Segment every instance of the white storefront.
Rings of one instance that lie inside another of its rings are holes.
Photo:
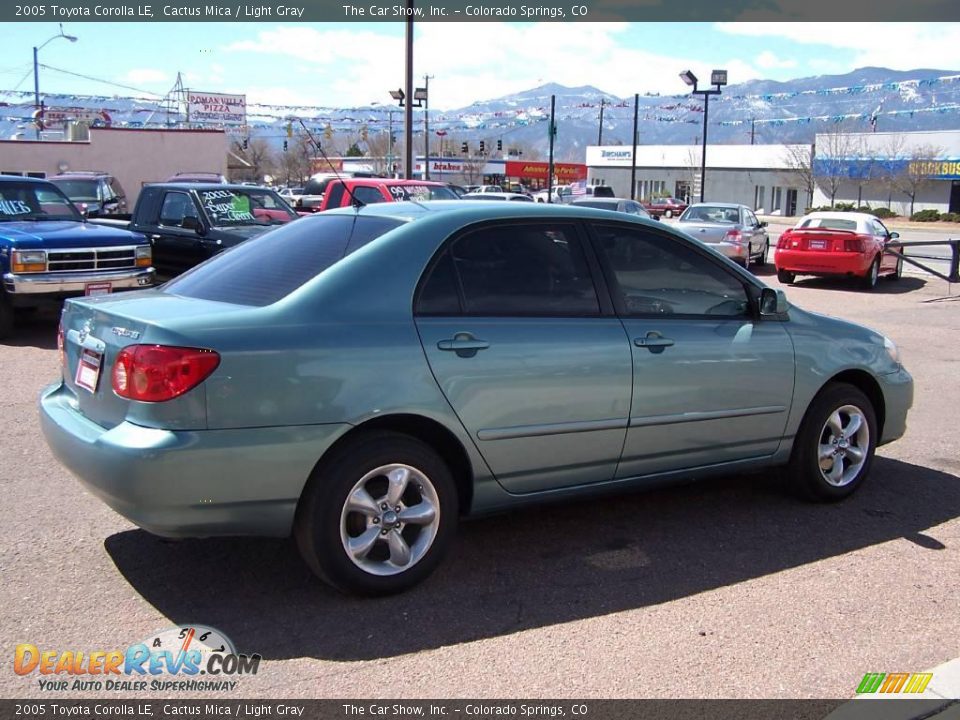
[[[806,145],[707,145],[704,201],[741,203],[765,214],[793,216],[802,214],[812,203],[800,173],[792,169],[792,158],[810,150]],[[638,145],[635,178],[637,199],[644,200],[666,195],[693,201],[699,201],[702,149],[701,145]],[[618,196],[630,197],[631,146],[589,146],[586,153],[589,183],[611,185]]]

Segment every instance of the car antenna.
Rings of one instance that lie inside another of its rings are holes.
[[[336,168],[325,153],[320,142],[314,137],[301,118],[297,116],[297,120],[305,131],[311,143],[320,153],[344,188],[351,198],[351,203],[356,210],[366,205],[356,197],[351,189],[340,175]]]

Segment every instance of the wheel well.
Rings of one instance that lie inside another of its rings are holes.
[[[473,494],[473,476],[471,463],[463,446],[453,433],[441,424],[426,417],[410,414],[396,414],[373,418],[353,428],[336,441],[324,454],[328,456],[342,444],[353,439],[359,434],[373,430],[386,430],[404,434],[418,439],[431,447],[439,454],[449,467],[457,488],[460,514],[467,514],[472,504]]]
[[[882,437],[885,418],[885,407],[883,393],[878,383],[869,373],[859,370],[847,370],[831,378],[830,382],[838,382],[852,385],[864,393],[868,398],[873,406],[878,426],[878,436]]]

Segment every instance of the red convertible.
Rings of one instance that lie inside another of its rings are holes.
[[[659,217],[664,216],[668,218],[682,214],[687,209],[688,204],[678,199],[670,197],[652,199],[641,203],[650,215],[654,217]]]
[[[795,227],[782,233],[777,243],[775,258],[778,280],[784,283],[793,283],[797,275],[856,277],[866,289],[873,289],[880,275],[885,275],[894,281],[902,275],[903,260],[893,255],[884,254],[885,247],[900,251],[901,245],[891,242],[899,239],[899,234],[888,230],[875,216],[866,213],[840,212],[813,212],[803,217]]]

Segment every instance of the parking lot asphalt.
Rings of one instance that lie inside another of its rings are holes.
[[[339,595],[311,576],[288,540],[218,539],[165,542],[140,531],[87,493],[51,456],[38,429],[36,394],[58,374],[54,315],[29,317],[0,349],[4,381],[0,459],[0,647],[9,659],[0,670],[0,697],[41,696],[36,675],[19,678],[9,664],[17,642],[60,651],[122,649],[176,623],[200,623],[221,629],[241,651],[264,656],[258,674],[240,679],[239,690],[209,697],[533,697],[850,698],[865,672],[920,672],[960,656],[960,466],[956,416],[960,401],[960,289],[918,274],[865,292],[843,281],[802,280],[786,290],[792,303],[868,325],[895,339],[917,386],[906,437],[879,450],[870,481],[850,500],[834,505],[810,505],[792,498],[766,473],[529,510],[465,523],[445,563],[428,582],[399,597],[364,601]],[[756,273],[777,288],[771,265]],[[89,693],[68,690],[55,697],[90,697]]]

